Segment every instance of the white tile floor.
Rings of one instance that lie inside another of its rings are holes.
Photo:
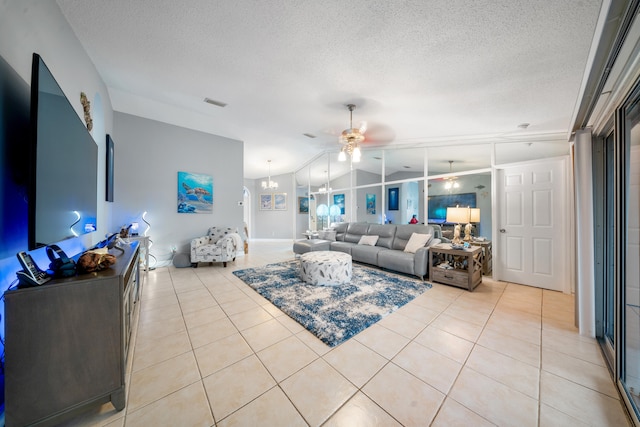
[[[228,265],[202,265],[197,269],[161,268],[148,273],[144,286],[128,377],[128,399],[126,409],[117,413],[109,403],[67,423],[71,425],[112,426],[375,426],[411,425],[425,426],[630,426],[595,340],[579,336],[573,325],[573,296],[486,279],[473,293],[438,284],[404,307],[336,348],[329,348],[230,273],[235,270],[294,258],[290,243],[253,242],[250,254]]]

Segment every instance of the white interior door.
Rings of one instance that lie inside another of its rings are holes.
[[[566,188],[566,159],[551,159],[498,170],[497,190],[499,255],[498,259],[499,279],[506,281],[559,291],[568,290],[568,248]]]

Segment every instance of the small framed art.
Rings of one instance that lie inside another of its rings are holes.
[[[273,195],[271,194],[260,194],[260,210],[273,210]]]

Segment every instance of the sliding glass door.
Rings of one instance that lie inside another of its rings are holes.
[[[617,197],[616,189],[622,185],[616,185],[616,151],[614,132],[610,131],[605,138],[595,139],[593,148],[594,199],[603,201],[603,203],[594,203],[594,215],[595,269],[595,281],[598,298],[596,309],[596,319],[597,335],[600,341],[610,367],[615,365],[616,324],[615,319],[616,306],[615,301],[616,277],[616,229],[616,205]]]
[[[634,92],[625,106],[621,114],[623,120],[621,133],[624,143],[625,196],[624,201],[624,272],[621,284],[619,303],[621,308],[621,314],[619,318],[621,343],[618,342],[620,367],[619,378],[627,398],[638,415],[640,404],[640,226],[640,86]]]
[[[640,83],[625,102],[617,111],[612,130],[595,142],[593,153],[594,198],[595,240],[595,265],[597,302],[596,313],[597,336],[627,406],[638,419],[640,404]]]

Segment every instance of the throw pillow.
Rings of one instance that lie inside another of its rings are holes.
[[[431,240],[432,236],[431,234],[425,234],[413,233],[410,238],[405,247],[404,252],[415,253],[419,248],[423,247]]]
[[[364,245],[375,246],[379,237],[378,235],[372,235],[368,236],[366,235],[362,235],[358,243],[360,245]]]
[[[324,239],[327,240],[332,241],[336,241],[336,236],[337,232],[335,231],[325,231]]]

